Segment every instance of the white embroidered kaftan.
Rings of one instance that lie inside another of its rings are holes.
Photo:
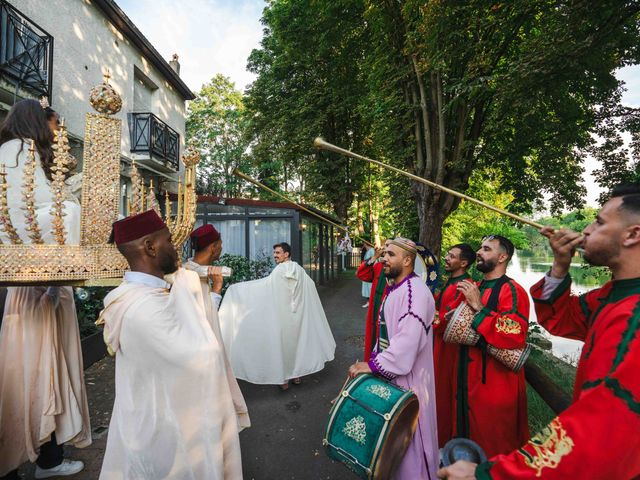
[[[236,416],[225,373],[224,352],[208,322],[204,307],[199,277],[195,272],[178,269],[170,292],[162,279],[138,272],[127,272],[124,283],[107,296],[101,317],[105,323],[105,341],[116,354],[116,397],[108,435],[106,450],[100,480],[166,479],[181,480],[233,480],[242,478],[240,449]]]

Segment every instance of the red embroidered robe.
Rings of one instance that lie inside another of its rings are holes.
[[[372,267],[365,261],[358,268],[356,274],[359,279],[365,282],[371,282],[372,286],[366,315],[365,334],[364,359],[365,363],[369,360],[373,348],[377,340],[377,320],[382,302],[386,294],[385,288],[379,288],[378,283],[382,275],[382,283],[387,284],[383,272],[383,265],[379,262],[374,263]]]

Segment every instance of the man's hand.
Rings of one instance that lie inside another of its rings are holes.
[[[374,254],[370,261],[373,263],[374,262],[381,257],[384,253],[384,248],[382,247],[376,247],[375,250]]]
[[[571,261],[577,247],[582,243],[584,236],[581,234],[566,228],[555,230],[551,227],[544,227],[538,232],[549,239],[549,243],[554,255],[554,260],[550,274],[552,277],[562,279],[568,274]]]
[[[372,373],[370,368],[367,362],[355,362],[349,369],[348,374],[349,378],[354,378],[358,375],[362,373]]]
[[[220,267],[214,266],[208,266],[208,278],[211,280],[212,286],[211,288],[214,293],[220,294],[223,286],[223,277],[220,272],[221,271]]]
[[[474,283],[466,281],[462,281],[457,283],[457,290],[462,293],[465,297],[467,304],[477,312],[481,310],[483,306],[481,299],[481,295],[479,289]]]
[[[442,468],[437,471],[437,477],[441,479],[458,480],[475,480],[475,472],[477,464],[462,460],[459,460],[452,465]]]

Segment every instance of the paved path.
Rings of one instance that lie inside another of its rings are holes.
[[[328,285],[317,288],[337,344],[335,360],[329,363],[323,371],[303,378],[303,383],[299,386],[291,385],[288,391],[283,392],[276,386],[262,386],[239,382],[250,412],[252,427],[240,433],[244,479],[266,480],[297,479],[303,480],[324,479],[356,479],[344,466],[327,458],[321,443],[328,416],[331,401],[337,394],[344,382],[348,366],[362,356],[362,351],[365,309],[361,308],[360,284],[351,270]],[[114,361],[110,357],[97,363],[85,372],[94,438],[93,444],[85,449],[66,448],[66,456],[85,461],[86,469],[76,476],[66,478],[94,480],[98,478],[106,443],[107,429],[114,397]],[[25,479],[33,479],[33,466],[25,465],[21,470]]]

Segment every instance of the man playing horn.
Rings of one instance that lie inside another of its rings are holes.
[[[458,345],[445,342],[443,337],[447,324],[446,314],[454,310],[465,298],[457,288],[459,281],[472,281],[467,271],[473,264],[476,258],[476,253],[470,245],[463,243],[455,245],[449,249],[444,260],[444,268],[449,274],[447,281],[435,297],[437,311],[438,315],[434,321],[434,364],[439,445],[441,448],[456,434],[452,429],[455,415],[454,402],[456,391],[456,383],[458,359],[460,353]]]
[[[501,479],[636,478],[640,475],[640,382],[638,373],[640,359],[640,184],[616,187],[591,224],[581,234],[565,229],[542,228],[541,233],[549,238],[554,257],[552,268],[531,290],[539,322],[553,334],[585,341],[576,376],[573,404],[522,447],[506,455],[499,455],[480,465],[461,461],[438,472],[440,477],[453,479],[484,478]],[[593,265],[609,267],[613,278],[602,287],[579,296],[571,294],[569,269],[575,249],[582,246],[585,260]]]
[[[196,253],[183,264],[185,268],[199,273],[206,315],[219,344],[224,348],[218,315],[218,308],[222,298],[220,294],[223,286],[223,277],[219,271],[220,267],[211,267],[212,262],[219,259],[222,249],[222,239],[220,234],[212,224],[206,224],[194,230],[190,235],[191,245]],[[239,430],[250,427],[250,421],[247,406],[234,374],[225,351],[225,364],[227,381],[238,419]]]
[[[416,243],[404,238],[397,238],[387,243],[383,260],[384,273],[391,282],[378,319],[379,335],[375,350],[368,362],[357,362],[349,368],[349,376],[353,378],[362,373],[373,373],[392,381],[397,385],[413,391],[418,398],[420,406],[417,429],[394,478],[401,480],[409,480],[435,478],[438,462],[437,434],[433,374],[433,340],[431,329],[435,308],[433,297],[428,287],[414,271],[414,263],[417,253]]]
[[[479,444],[489,456],[506,453],[521,445],[529,436],[527,413],[526,384],[523,371],[514,372],[492,357],[487,355],[487,344],[502,349],[516,349],[525,347],[528,327],[529,301],[526,291],[518,283],[506,276],[507,266],[515,250],[511,241],[501,235],[491,235],[483,238],[482,244],[477,253],[477,269],[484,274],[479,286],[469,282],[457,282],[457,289],[464,295],[467,305],[475,311],[471,327],[482,337],[476,346],[459,346],[456,396],[454,400],[454,436],[469,438]]]
[[[241,479],[242,475],[237,420],[225,373],[224,351],[209,323],[205,312],[200,282],[197,273],[177,267],[178,256],[168,229],[153,209],[113,223],[112,239],[130,266],[121,285],[107,295],[101,319],[105,324],[105,342],[116,357],[116,396],[100,478],[104,480],[138,479]]]

